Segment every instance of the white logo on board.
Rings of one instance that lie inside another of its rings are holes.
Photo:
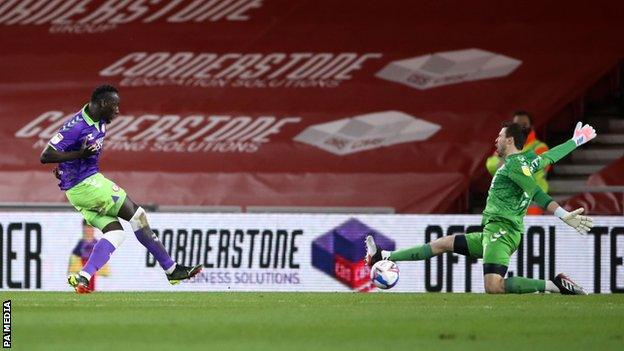
[[[395,82],[414,88],[422,90],[435,87],[465,82],[506,76],[512,73],[521,65],[521,61],[510,57],[479,49],[474,48],[468,49],[435,53],[391,62],[375,75],[379,78]]]
[[[52,0],[48,1],[14,1],[0,6],[0,25],[50,25],[49,32],[54,33],[79,34],[87,33],[100,33],[112,30],[123,24],[146,23],[161,21],[173,24],[182,23],[204,23],[248,21],[257,9],[263,6],[264,0],[242,0],[178,1],[145,1],[141,0],[127,1],[108,1],[98,4],[90,0]]]
[[[182,115],[166,114],[168,115],[145,114],[141,115],[119,115],[110,126],[105,143],[103,137],[96,140],[99,149],[105,144],[107,150],[138,152],[146,151],[154,152],[197,153],[254,153],[260,150],[262,146],[272,141],[273,137],[281,133],[292,125],[300,122],[302,118],[295,116],[271,116],[267,115],[254,117],[237,115],[204,115],[200,114]],[[67,119],[71,118],[75,114],[67,114],[61,111],[47,111],[27,123],[14,133],[16,138],[38,138],[32,148],[41,148],[51,139],[61,141],[62,137],[58,131]]]
[[[135,87],[142,86],[167,86],[171,85],[201,88],[335,88],[345,81],[351,80],[356,73],[363,68],[365,62],[383,57],[381,53],[356,53],[352,52],[330,53],[290,52],[254,53],[231,52],[227,53],[197,52],[131,52],[99,71],[100,76],[108,78],[117,76],[120,80],[119,85]]]
[[[346,118],[331,122],[309,126],[293,140],[314,146],[337,155],[343,155],[403,143],[427,140],[436,133],[441,127],[435,124],[399,111],[383,111]]]

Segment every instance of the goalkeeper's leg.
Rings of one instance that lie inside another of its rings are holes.
[[[416,261],[428,259],[446,252],[453,252],[459,254],[480,258],[481,256],[480,244],[475,244],[475,248],[469,250],[469,241],[480,242],[481,233],[472,233],[467,235],[455,235],[445,236],[428,243],[401,250],[393,251],[387,251],[377,247],[372,236],[367,236],[366,241],[367,254],[366,261],[371,266],[380,260],[387,259],[393,261]]]
[[[502,293],[513,294],[523,294],[528,293],[543,292],[547,291],[552,293],[573,294],[583,295],[586,294],[582,288],[565,276],[561,274],[556,277],[554,281],[550,280],[534,279],[517,276],[504,279],[504,275],[507,271],[507,267],[502,265],[488,264],[484,264],[484,282],[486,293],[491,294],[498,294]]]
[[[484,285],[486,293],[491,294],[495,294],[514,293],[518,294],[540,292],[546,291],[545,280],[531,279],[520,277],[513,277],[504,279],[507,272],[511,255],[516,251],[521,239],[521,234],[504,227],[497,223],[488,223],[484,229],[484,234],[482,242],[483,250],[483,263]]]
[[[504,230],[501,226],[492,225],[484,229],[483,246],[484,250],[483,259],[484,285],[486,293],[491,294],[500,294],[505,293],[522,294],[548,291],[555,293],[574,293],[579,294],[584,293],[581,287],[572,282],[570,279],[562,275],[557,276],[554,282],[550,280],[536,279],[521,277],[514,277],[504,278],[507,272],[510,256],[515,252],[520,241],[521,235],[508,230]],[[569,288],[570,292],[562,288]],[[563,276],[565,280],[559,278]]]

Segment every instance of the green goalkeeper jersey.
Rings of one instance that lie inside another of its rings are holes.
[[[535,173],[558,161],[574,150],[577,146],[572,139],[538,156],[531,150],[508,156],[505,160],[505,164],[497,170],[492,180],[488,195],[486,207],[483,213],[482,225],[494,222],[506,224],[507,228],[518,233],[524,233],[523,219],[532,200],[545,209],[553,199],[542,191],[533,179]]]

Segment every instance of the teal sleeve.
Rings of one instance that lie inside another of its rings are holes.
[[[533,172],[536,172],[543,169],[549,165],[557,162],[569,154],[577,148],[576,143],[571,139],[566,142],[556,146],[549,150],[543,153],[535,159],[532,163],[531,168]]]
[[[547,209],[548,205],[553,201],[552,197],[545,193],[538,187],[536,192],[533,198],[533,201],[538,204],[541,208],[546,209]]]

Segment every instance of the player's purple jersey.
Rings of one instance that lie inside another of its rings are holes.
[[[59,163],[59,171],[61,180],[59,186],[61,190],[68,190],[88,177],[98,172],[98,163],[102,148],[105,132],[105,123],[102,121],[94,122],[86,111],[87,104],[81,111],[77,113],[61,127],[58,133],[47,143],[56,150],[64,152],[75,151],[79,150],[85,145],[97,144],[97,152],[93,155],[87,158],[77,159]]]

